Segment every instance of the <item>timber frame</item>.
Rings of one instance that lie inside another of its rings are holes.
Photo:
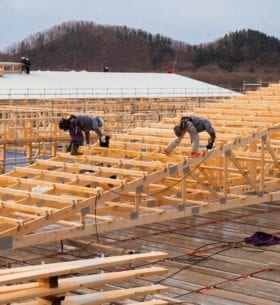
[[[63,151],[68,143],[69,135],[58,128],[58,122],[62,117],[66,117],[74,113],[85,113],[96,116],[103,116],[105,123],[105,133],[109,134],[115,131],[121,132],[125,132],[129,129],[138,126],[142,126],[147,122],[158,122],[165,117],[174,117],[179,113],[186,111],[192,111],[195,106],[198,107],[205,105],[206,101],[213,101],[213,98],[174,98],[170,99],[164,98],[124,98],[122,99],[112,98],[110,99],[61,99],[15,100],[11,99],[7,100],[0,100],[1,111],[0,132],[0,169],[1,173],[5,173],[14,164],[28,164],[33,162],[36,158],[56,156],[57,151]],[[7,158],[8,153],[12,151],[20,152],[26,155],[16,158]],[[96,140],[95,133],[91,133],[92,141]]]
[[[21,73],[22,71],[23,64],[22,63],[10,62],[0,62],[0,76],[1,76],[5,73]]]
[[[0,202],[1,206],[0,229],[0,250],[5,250],[94,234],[151,223],[260,203],[280,201],[280,87],[275,85],[221,102],[211,103],[208,107],[194,109],[193,114],[207,117],[212,121],[217,133],[216,148],[210,151],[205,151],[200,157],[191,159],[187,156],[190,152],[190,142],[187,136],[169,157],[162,152],[173,136],[172,128],[180,117],[165,119],[158,123],[146,123],[145,127],[130,128],[126,133],[113,134],[109,149],[93,145],[89,148],[83,147],[83,156],[71,156],[66,153],[58,153],[56,157],[48,160],[38,160],[30,166],[22,168],[17,167],[12,171],[0,177]],[[207,134],[201,133],[201,143],[207,143]]]

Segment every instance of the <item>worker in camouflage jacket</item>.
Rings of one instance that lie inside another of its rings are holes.
[[[182,117],[180,123],[174,127],[174,131],[176,138],[172,140],[164,151],[165,154],[169,155],[180,143],[184,137],[186,133],[189,133],[192,145],[191,157],[197,157],[200,155],[199,148],[199,133],[205,131],[211,136],[208,140],[208,145],[205,147],[208,149],[212,149],[215,141],[216,135],[215,131],[211,123],[208,119],[199,117],[197,116],[191,115]]]

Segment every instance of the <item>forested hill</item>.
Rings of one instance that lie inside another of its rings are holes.
[[[98,25],[92,22],[79,21],[65,23],[53,27],[46,31],[32,35],[21,42],[10,47],[5,54],[0,54],[0,60],[13,60],[18,61],[21,56],[29,56],[32,60],[32,68],[44,70],[73,70],[102,71],[104,66],[108,66],[110,71],[136,72],[167,71],[170,67],[175,67],[176,72],[207,81],[207,73],[213,76],[213,72],[224,80],[228,73],[250,73],[249,76],[254,77],[268,73],[271,77],[279,80],[280,62],[280,40],[257,31],[251,30],[243,30],[227,34],[222,38],[210,43],[198,45],[190,45],[185,42],[180,42],[161,35],[153,35],[147,32],[122,26],[110,26]],[[211,83],[219,83],[221,79],[216,79]],[[244,78],[246,75],[239,76]]]
[[[169,63],[176,57],[171,39],[157,35],[154,36],[146,32],[129,28],[125,26],[104,26],[89,22],[79,21],[66,23],[56,26],[45,32],[38,33],[29,37],[17,45],[11,47],[9,53],[15,55],[17,58],[23,55],[30,57],[34,68],[45,69],[69,69],[93,71],[100,71],[104,65],[108,66],[113,71],[149,71],[160,68],[163,63]]]
[[[248,66],[249,65],[251,70],[255,67],[264,66],[271,67],[276,66],[280,67],[280,40],[273,37],[270,37],[260,32],[251,30],[244,30],[235,32],[225,36],[213,43],[206,45],[201,45],[197,47],[194,47],[195,51],[195,56],[194,63],[196,67],[198,67],[210,64],[216,64],[226,70],[231,71],[244,64]]]

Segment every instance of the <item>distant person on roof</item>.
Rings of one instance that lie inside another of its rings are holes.
[[[109,136],[104,135],[100,129],[104,124],[103,118],[97,116],[79,115],[70,115],[69,119],[64,119],[60,120],[59,124],[59,128],[65,130],[69,130],[69,120],[70,122],[74,121],[76,125],[80,126],[81,130],[85,132],[86,142],[87,145],[91,144],[90,143],[90,131],[93,130],[97,134],[99,138],[100,146],[105,147],[109,147]]]
[[[200,156],[199,147],[199,133],[205,131],[210,135],[206,149],[212,149],[215,141],[216,135],[215,131],[211,123],[208,119],[192,115],[182,117],[179,124],[174,127],[174,131],[176,138],[172,140],[164,151],[165,154],[169,155],[179,144],[184,137],[186,133],[189,133],[191,139],[192,147],[192,151],[190,157],[196,157]]]
[[[31,60],[27,57],[21,57],[20,63],[22,63],[23,64],[22,69],[22,71],[26,73],[26,74],[30,74],[31,66]]]

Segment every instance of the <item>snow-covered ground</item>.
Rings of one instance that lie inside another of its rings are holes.
[[[0,99],[14,98],[80,98],[101,97],[105,98],[116,97],[161,97],[218,96],[228,96],[237,95],[238,93],[230,90],[175,74],[161,73],[130,73],[100,72],[88,72],[84,71],[78,72],[73,71],[67,72],[41,71],[32,71],[29,75],[22,73],[5,73],[0,79]]]

